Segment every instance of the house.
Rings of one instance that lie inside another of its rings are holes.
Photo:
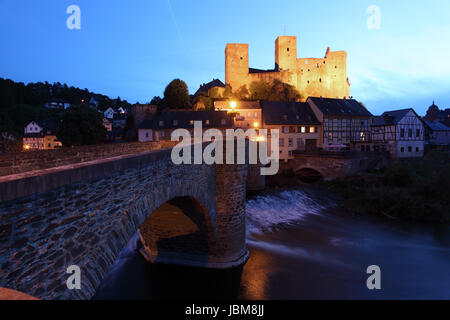
[[[424,151],[424,123],[413,109],[403,109],[401,110],[397,110],[385,112],[380,116],[374,117],[372,124],[372,139],[375,150],[388,151],[393,158],[423,157]]]
[[[71,107],[71,104],[63,99],[59,99],[55,98],[48,102],[43,105],[47,108],[58,109],[63,109],[63,110],[67,109]]]
[[[116,112],[115,112],[113,108],[109,107],[104,113],[104,117],[108,119],[113,119]]]
[[[325,150],[331,150],[336,148],[336,146],[345,146],[354,151],[371,151],[370,141],[371,139],[370,134],[371,132],[370,127],[372,115],[363,104],[353,99],[337,99],[317,97],[310,97],[306,100],[319,122],[323,125],[322,133],[318,145]]]
[[[213,128],[221,130],[223,135],[225,136],[225,130],[233,126],[233,119],[227,112],[223,111],[166,111],[151,119],[144,120],[139,126],[138,131],[138,138],[140,142],[156,141],[163,140],[171,140],[171,133],[175,130],[181,128],[186,129],[190,132],[192,137],[194,136],[194,121],[201,121],[203,131]]]
[[[105,117],[104,119],[103,117],[103,126],[106,128],[107,132],[111,132],[113,128],[111,127],[113,127],[112,123],[109,119]]]
[[[450,145],[450,127],[446,126],[444,123],[436,120],[434,121],[425,121],[425,143],[433,145]]]
[[[223,99],[214,101],[214,109],[220,111],[226,111],[235,115],[234,120],[234,128],[240,128],[244,130],[251,128],[261,128],[262,122],[262,108],[259,101],[242,101],[236,100]]]
[[[87,104],[92,108],[97,109],[99,105],[99,101],[96,97],[92,96],[90,99],[89,103]]]
[[[263,113],[263,123],[262,127],[266,129],[270,132],[270,129],[278,129],[280,134],[279,139],[280,160],[286,160],[294,158],[293,153],[294,150],[310,151],[317,149],[321,135],[322,127],[308,103],[275,101],[261,101]]]
[[[210,90],[216,87],[220,88],[224,88],[225,86],[225,85],[221,80],[217,79],[214,79],[210,82],[205,84],[204,82],[199,88],[195,94],[196,95],[198,95],[200,93],[204,93],[208,94]]]
[[[115,113],[112,119],[113,128],[115,129],[119,128],[123,129],[125,127],[127,116],[126,114],[116,113]]]
[[[39,150],[54,149],[62,146],[62,142],[58,141],[56,136],[57,126],[54,122],[50,121],[32,121],[24,128],[23,145],[23,150]]]

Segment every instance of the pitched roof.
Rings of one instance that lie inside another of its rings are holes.
[[[372,122],[372,126],[394,125],[400,122],[408,113],[408,112],[412,111],[417,115],[413,109],[412,108],[408,108],[406,109],[396,110],[384,112],[381,116],[374,117]]]
[[[322,113],[326,115],[347,116],[352,116],[357,117],[362,116],[369,117],[373,115],[359,102],[354,99],[338,99],[315,97],[309,97],[308,100],[312,101],[319,109]]]
[[[450,127],[448,127],[441,122],[439,121],[427,121],[425,120],[426,125],[433,131],[450,131]]]
[[[215,87],[225,87],[225,85],[221,80],[217,79],[213,79],[211,82],[204,84],[200,85],[200,87],[195,94],[196,95],[201,92],[203,92],[208,93],[210,89],[214,88]]]
[[[310,107],[308,103],[293,102],[275,101],[261,101],[262,108],[263,112],[263,120],[265,124],[274,125],[299,125],[303,124],[314,125],[320,125],[320,123],[317,119]]]
[[[233,118],[225,111],[165,111],[153,119],[145,120],[140,124],[139,129],[153,129],[157,130],[162,129],[191,128],[195,127],[190,121],[202,121],[203,128],[231,128],[233,124]],[[205,120],[210,120],[208,125]],[[223,125],[222,120],[226,120]]]

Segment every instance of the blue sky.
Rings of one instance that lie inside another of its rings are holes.
[[[350,94],[365,104],[373,114],[378,114],[385,110],[412,107],[420,114],[424,114],[434,98],[441,108],[450,107],[450,1],[444,0],[411,1],[345,0],[334,1],[236,0],[219,1],[215,0],[94,0],[0,0],[0,77],[26,82],[48,81],[65,83],[114,97],[119,96],[132,102],[146,102],[156,95],[161,95],[168,82],[175,78],[181,78],[187,82],[191,93],[195,92],[200,84],[218,78],[224,81],[224,50],[227,42],[250,43],[250,66],[256,68],[272,68],[274,64],[274,40],[279,35],[297,35],[299,57],[323,57],[328,45],[333,50],[346,50],[348,54],[348,75],[352,85]],[[66,28],[67,7],[74,4],[81,8],[81,30],[70,30]],[[369,30],[365,24],[370,15],[365,11],[371,5],[378,5],[381,11],[381,29]]]

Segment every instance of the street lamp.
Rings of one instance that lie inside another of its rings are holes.
[[[236,109],[237,105],[236,101],[231,101],[230,104],[231,109],[234,109],[232,110]]]

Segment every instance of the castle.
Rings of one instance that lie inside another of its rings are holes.
[[[249,61],[248,44],[227,44],[225,51],[225,62],[226,84],[231,86],[234,91],[238,90],[245,85],[248,87],[254,81],[262,80],[267,82],[271,82],[276,79],[293,86],[301,93],[304,99],[310,96],[314,97],[335,98],[349,98],[350,84],[347,77],[347,53],[344,51],[332,51],[328,48],[324,58],[297,58],[297,37],[293,36],[279,36],[275,42],[275,68],[271,70],[264,70],[249,68]]]

